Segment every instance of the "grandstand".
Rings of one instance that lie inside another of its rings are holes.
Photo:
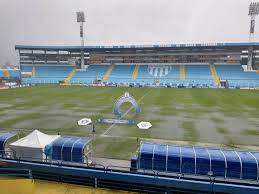
[[[259,75],[256,71],[259,63],[258,58],[259,43],[218,43],[214,44],[180,44],[144,46],[116,46],[108,47],[102,46],[88,46],[84,47],[85,68],[81,68],[80,63],[80,51],[81,47],[73,46],[29,46],[17,45],[15,48],[19,51],[21,75],[22,83],[42,84],[46,83],[89,84],[100,82],[109,85],[119,84],[124,85],[146,86],[155,85],[171,87],[220,87],[222,82],[227,82],[230,87],[259,87]],[[248,54],[247,49],[253,46],[253,65],[254,71],[245,71],[248,58]],[[8,76],[2,70],[0,76]]]
[[[21,83],[20,76],[20,70],[14,69],[0,69],[0,89],[6,89],[10,87],[10,86],[19,85]]]
[[[76,84],[92,84],[101,79],[104,83],[111,84],[122,84],[131,85],[129,84],[147,86],[158,82],[164,86],[169,85],[173,86],[173,85],[177,86],[182,85],[187,87],[191,85],[196,86],[202,85],[209,87],[214,87],[219,85],[221,80],[227,80],[231,87],[259,87],[259,75],[256,71],[246,73],[240,64],[215,64],[213,70],[211,70],[210,64],[196,64],[188,65],[190,64],[179,65],[175,64],[159,65],[144,65],[139,64],[137,70],[135,70],[136,64],[129,65],[117,64],[113,66],[98,64],[100,65],[90,65],[86,70],[76,70],[73,73],[73,66],[69,65],[35,65],[35,67],[31,65],[21,65],[21,74],[24,75],[29,72],[32,77],[22,77],[22,82],[35,84],[36,83],[42,84],[47,83],[58,83],[63,81],[67,83]],[[17,75],[19,71],[10,71],[13,75]],[[184,76],[181,75],[181,65],[184,69]]]
[[[6,69],[0,69],[0,78],[19,78],[20,76],[20,70]]]

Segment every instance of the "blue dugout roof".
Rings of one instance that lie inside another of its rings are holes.
[[[51,145],[52,149],[51,156],[53,160],[58,160],[76,162],[80,162],[80,163],[84,162],[84,147],[92,140],[88,138],[74,137],[68,136],[64,136],[62,137],[61,137],[52,142]]]
[[[122,45],[102,46],[85,46],[83,47],[85,50],[89,50],[108,49],[132,49],[137,48],[141,49],[148,48],[181,48],[200,47],[240,47],[255,46],[259,46],[259,42],[238,42],[234,43],[210,43],[190,44],[167,44],[147,45]],[[83,48],[80,46],[43,46],[23,45],[15,45],[15,49],[22,50],[22,49],[41,50],[78,50]]]
[[[141,143],[139,152],[138,157],[138,168],[142,169],[155,170],[169,172],[188,174],[195,175],[205,175],[212,174],[212,175],[226,178],[230,178],[249,179],[258,180],[259,172],[259,168],[258,164],[259,160],[259,152],[240,151],[215,149],[207,148],[184,146],[171,145],[150,143]]]
[[[0,154],[4,154],[5,152],[5,145],[8,140],[16,135],[16,133],[14,132],[3,132],[5,133],[0,133]]]

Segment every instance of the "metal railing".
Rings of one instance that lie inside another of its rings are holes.
[[[32,173],[30,169],[10,168],[1,167],[0,170],[0,176],[3,177],[22,177],[26,178],[33,179]]]
[[[0,155],[0,158],[10,160],[14,160],[18,162],[18,163],[22,162],[41,163],[51,166],[60,166],[78,168],[82,168],[98,170],[105,172],[103,173],[118,172],[123,173],[140,174],[144,175],[153,176],[154,178],[167,177],[180,179],[203,180],[213,182],[224,182],[243,183],[251,185],[258,185],[258,181],[242,179],[227,178],[216,176],[210,173],[206,175],[197,175],[173,172],[167,172],[155,170],[136,168],[122,166],[116,165],[112,165],[104,166],[103,164],[95,163],[89,164],[84,162],[80,163],[63,161],[57,160],[48,159],[48,160],[40,158],[24,157],[15,157],[15,151],[5,151],[5,153]],[[18,173],[17,169],[10,168],[12,173],[9,173],[10,176],[22,176],[32,178],[31,170],[25,169],[18,169],[20,173]],[[21,174],[20,172],[25,172],[27,173]],[[8,173],[8,168],[3,168],[6,169]],[[0,169],[0,176],[1,174],[1,168]]]

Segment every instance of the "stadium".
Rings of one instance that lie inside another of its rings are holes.
[[[235,193],[258,193],[259,165],[259,145],[258,141],[259,133],[259,42],[250,41],[246,42],[187,44],[137,45],[97,46],[75,46],[56,46],[14,45],[19,57],[19,69],[0,69],[0,108],[0,134],[1,156],[0,160],[3,173],[18,176],[27,176],[27,172],[36,179],[41,179],[76,184],[146,193]],[[84,14],[78,11],[77,20],[81,24],[80,35],[83,41]],[[142,122],[148,122],[150,126],[138,126]],[[253,25],[249,33],[254,34]],[[252,5],[258,7],[258,3]],[[79,122],[84,120],[88,123]]]

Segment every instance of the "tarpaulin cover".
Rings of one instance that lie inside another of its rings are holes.
[[[82,163],[84,159],[84,148],[90,141],[90,139],[77,137],[64,136],[59,138],[53,142],[51,143],[52,151],[51,153],[53,161],[54,160],[59,160],[75,162],[80,162]]]
[[[171,172],[195,175],[207,175],[218,176],[227,178],[231,178],[252,179],[257,180],[259,171],[258,170],[259,152],[240,151],[228,150],[215,149],[198,147],[184,146],[169,145],[163,144],[149,143],[145,142],[146,143],[141,143],[139,152],[138,157],[138,168],[143,169]]]
[[[48,135],[43,133],[38,130],[35,130],[31,132],[31,133],[24,137],[10,144],[10,148],[14,151],[17,158],[28,160],[44,160],[46,155],[45,156],[44,150],[46,145],[51,144],[52,142],[60,137],[59,135]]]

